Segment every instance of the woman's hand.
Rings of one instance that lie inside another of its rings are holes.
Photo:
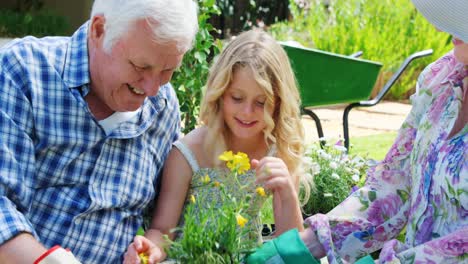
[[[148,263],[153,264],[157,263],[165,259],[166,255],[164,251],[150,240],[146,237],[137,235],[134,239],[134,241],[129,245],[125,254],[123,264],[140,264],[141,260],[138,254],[145,253],[148,255]]]

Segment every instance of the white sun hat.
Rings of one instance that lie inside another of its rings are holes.
[[[411,0],[415,6],[424,17],[438,29],[446,32],[461,40],[466,43],[468,43],[468,0]]]

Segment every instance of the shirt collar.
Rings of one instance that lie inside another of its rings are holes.
[[[90,82],[89,69],[89,63],[88,52],[87,39],[88,35],[89,21],[88,21],[79,28],[72,36],[67,48],[67,52],[66,59],[64,65],[64,71],[63,80],[67,85],[68,87],[73,88],[79,87]]]

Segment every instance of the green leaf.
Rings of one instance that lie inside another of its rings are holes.
[[[404,204],[408,199],[409,197],[409,193],[408,192],[404,190],[399,189],[398,188],[397,193]]]
[[[202,52],[197,51],[195,54],[195,57],[198,61],[199,62],[201,63],[206,61],[206,54]]]
[[[450,194],[454,196],[457,196],[457,194],[453,188],[452,185],[447,178],[445,178],[446,184],[447,187]]]
[[[187,112],[188,111],[188,107],[187,104],[181,104],[180,107],[180,111],[183,112]]]

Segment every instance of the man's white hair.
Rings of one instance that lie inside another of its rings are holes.
[[[110,52],[115,42],[131,29],[136,21],[142,20],[146,20],[149,24],[154,35],[154,41],[161,44],[165,44],[169,42],[175,42],[180,52],[185,52],[191,48],[193,44],[195,36],[198,30],[197,5],[194,0],[95,0],[92,9],[91,18],[97,15],[103,15],[105,19],[105,23],[104,27],[105,33],[103,45],[106,52]]]

